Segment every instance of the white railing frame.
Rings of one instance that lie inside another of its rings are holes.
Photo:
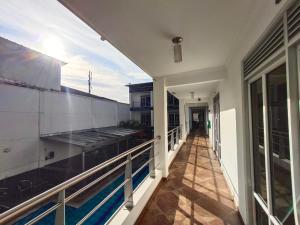
[[[168,149],[174,151],[175,149],[175,145],[178,145],[179,144],[179,140],[181,137],[181,128],[182,127],[178,126],[173,129],[168,131],[168,135],[167,136],[171,138],[170,142],[168,142],[168,147],[170,144],[170,149]]]

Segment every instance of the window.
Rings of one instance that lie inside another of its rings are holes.
[[[141,113],[141,124],[144,126],[151,126],[151,113]]]
[[[262,82],[262,78],[258,79],[258,80],[251,84],[251,97],[252,119],[252,125],[253,147],[253,158],[254,180],[254,188],[256,193],[263,199],[266,204],[267,202],[267,198],[266,177],[265,154],[264,139],[264,135],[263,112],[263,97]]]
[[[179,126],[179,114],[175,114],[175,126]]]
[[[174,123],[174,114],[173,113],[169,113],[168,120],[169,126],[175,126],[173,125]]]
[[[284,63],[283,65],[274,70],[267,75],[267,93],[268,111],[269,133],[269,148],[270,162],[272,203],[273,211],[273,215],[279,219],[284,224],[294,224],[293,217],[294,217],[292,207],[293,203],[292,196],[291,175],[289,145],[288,117],[287,106],[287,91],[286,70],[286,66]]]
[[[292,191],[292,184],[290,154],[289,132],[288,125],[288,104],[287,87],[286,64],[283,64],[270,72],[261,75],[261,77],[250,83],[251,114],[252,122],[252,144],[253,160],[252,164],[254,177],[254,196],[256,200],[256,219],[257,225],[263,225],[268,224],[268,217],[278,221],[283,225],[295,225],[293,204]]]
[[[175,105],[173,106],[179,105],[179,101],[176,97],[169,93],[168,93],[167,97],[168,95],[167,99],[168,97],[168,104],[171,105]]]
[[[169,126],[174,127],[179,126],[179,114],[177,113],[169,113],[168,118],[168,120]]]
[[[150,107],[151,106],[151,102],[150,95],[143,95],[145,96],[141,96],[141,107]]]

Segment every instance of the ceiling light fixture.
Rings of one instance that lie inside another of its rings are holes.
[[[175,63],[178,63],[182,61],[182,50],[181,43],[183,40],[183,38],[178,36],[176,38],[175,36],[172,40],[172,41],[174,45],[174,59]]]

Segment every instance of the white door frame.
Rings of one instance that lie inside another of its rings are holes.
[[[287,65],[287,72],[286,76],[288,93],[287,92],[288,102],[288,117],[289,133],[290,151],[291,171],[294,211],[296,225],[300,225],[297,214],[297,201],[295,196],[299,196],[300,191],[298,188],[297,183],[300,176],[299,163],[299,145],[298,141],[299,133],[299,124],[291,121],[299,121],[299,114],[298,101],[290,101],[289,98],[295,99],[295,96],[290,96],[297,92],[297,99],[300,94],[300,86],[298,90],[298,80],[295,80],[298,74],[293,71],[294,76],[291,78],[290,64],[287,58],[289,58],[284,56],[247,81],[248,93],[248,98],[249,126],[250,135],[249,140],[250,150],[251,172],[250,170],[252,189],[251,188],[253,208],[252,212],[254,218],[253,222],[256,225],[256,219],[255,200],[265,212],[269,220],[269,225],[273,224],[276,225],[282,225],[272,214],[272,201],[270,169],[269,140],[268,117],[268,110],[266,78],[267,74],[284,63]],[[266,205],[259,195],[254,190],[253,155],[253,146],[252,123],[251,93],[251,84],[258,80],[262,78],[263,101],[264,136],[265,161],[266,171],[266,183],[268,203]],[[300,57],[298,57],[298,66],[300,69]],[[300,56],[300,51],[298,51],[298,56]],[[297,111],[297,115],[295,115],[295,111]]]

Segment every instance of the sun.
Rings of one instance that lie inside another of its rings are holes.
[[[42,44],[43,46],[43,52],[48,55],[61,60],[64,58],[65,54],[65,52],[64,47],[62,41],[57,37],[53,36],[50,36],[46,37]]]

